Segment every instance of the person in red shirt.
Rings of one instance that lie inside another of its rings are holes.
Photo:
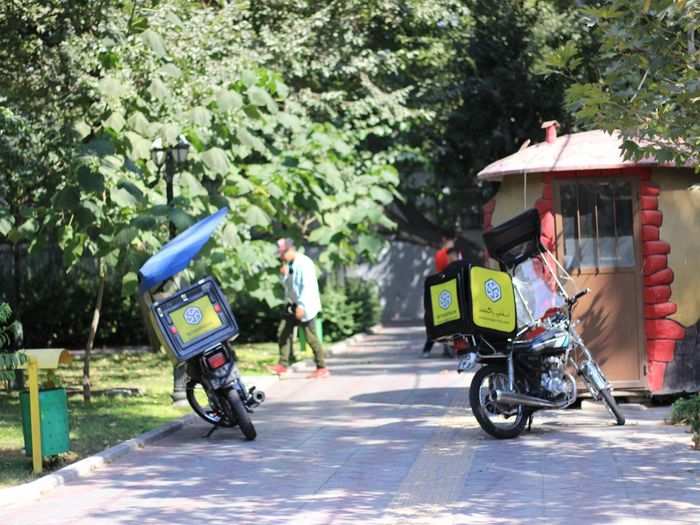
[[[440,273],[447,267],[449,263],[448,254],[448,250],[454,246],[454,242],[451,240],[447,240],[443,238],[442,248],[436,252],[434,257],[434,261],[436,272]]]
[[[458,254],[453,240],[447,237],[442,237],[441,247],[435,254],[434,259],[435,269],[438,274],[443,271],[453,262],[461,258],[460,254]],[[426,337],[426,341],[423,348],[422,357],[427,358],[430,356],[434,343],[430,338]],[[443,355],[447,356],[451,356],[448,345],[443,345]]]

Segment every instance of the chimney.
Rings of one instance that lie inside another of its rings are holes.
[[[541,126],[542,129],[545,129],[545,141],[548,143],[554,143],[557,137],[557,128],[560,127],[559,122],[554,120],[544,122]]]

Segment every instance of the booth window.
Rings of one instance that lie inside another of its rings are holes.
[[[633,215],[632,188],[629,182],[620,181],[588,182],[563,182],[560,186],[561,212],[563,223],[564,249],[566,270],[633,267],[635,263],[633,228]]]

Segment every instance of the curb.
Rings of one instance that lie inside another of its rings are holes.
[[[0,489],[0,508],[11,508],[11,506],[39,499],[44,494],[75,480],[89,476],[95,471],[108,465],[130,453],[144,448],[148,445],[180,430],[189,422],[197,419],[196,414],[188,414],[177,420],[168,423],[92,455],[44,476],[36,480],[12,487]],[[326,355],[330,357],[342,354],[351,346],[360,342],[369,336],[382,332],[383,325],[379,324],[370,328],[367,332],[358,334],[332,345],[326,349]],[[296,363],[289,368],[296,372],[302,372],[312,369],[314,365],[312,359],[309,359]],[[279,376],[271,375],[269,376],[254,376],[259,378],[260,388],[264,389],[280,380]],[[251,381],[244,377],[246,383]]]
[[[8,507],[12,505],[37,499],[47,492],[55,489],[67,483],[89,475],[94,471],[113,462],[129,453],[143,448],[147,445],[163,438],[183,428],[185,424],[194,415],[187,415],[180,419],[166,424],[104,450],[94,455],[90,456],[42,477],[34,481],[10,488],[0,490],[0,507]]]
[[[324,350],[325,357],[333,357],[338,356],[346,352],[350,347],[359,343],[368,337],[380,333],[384,329],[382,324],[373,325],[367,332],[356,334],[344,340],[334,343]],[[294,372],[307,372],[313,370],[315,366],[313,359],[309,358],[295,363],[288,368]]]
[[[161,426],[78,461],[33,481],[0,490],[0,508],[10,508],[14,505],[25,503],[38,499],[43,495],[70,482],[89,476],[95,471],[114,462],[132,452],[139,450],[180,430],[188,423],[197,420],[196,414],[187,414],[179,419],[166,423]],[[269,376],[253,376],[255,377],[266,378],[255,385],[263,389],[279,381],[279,377],[273,375]],[[246,383],[251,382],[250,378],[244,378]]]

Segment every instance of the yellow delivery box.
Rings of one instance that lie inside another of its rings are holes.
[[[514,336],[516,328],[516,311],[514,291],[510,275],[504,272],[458,262],[450,265],[445,271],[426,278],[424,298],[426,329],[430,338],[434,340],[449,339],[457,335]]]

